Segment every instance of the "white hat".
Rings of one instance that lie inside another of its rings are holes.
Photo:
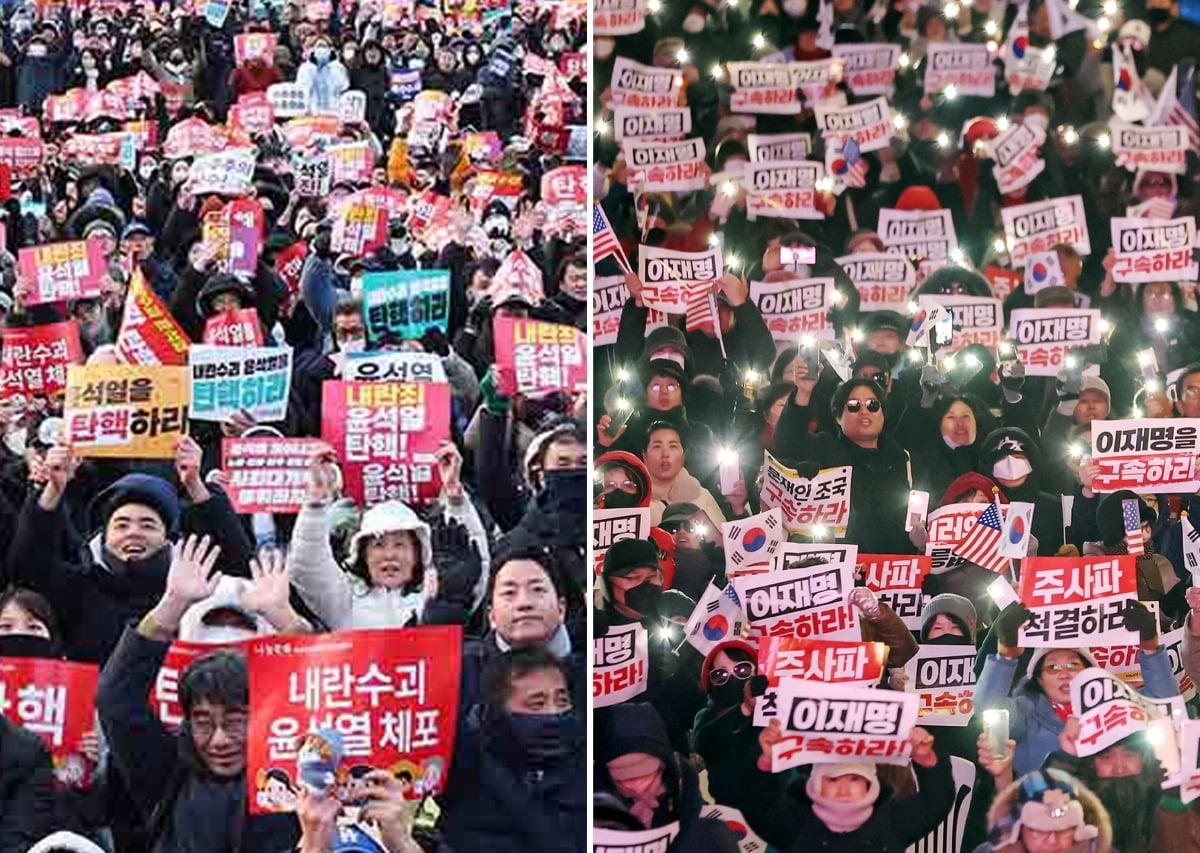
[[[361,555],[361,544],[365,538],[372,538],[389,532],[408,531],[415,533],[420,544],[421,567],[424,572],[434,570],[430,528],[410,507],[399,501],[387,501],[371,508],[363,516],[359,530],[352,537],[349,547],[349,560],[352,565],[358,561]]]
[[[1118,33],[1118,41],[1135,41],[1134,50],[1144,49],[1151,42],[1152,33],[1149,25],[1146,21],[1138,19],[1130,19],[1123,24]]]
[[[49,853],[49,851],[62,850],[78,851],[76,853],[104,853],[103,849],[85,837],[66,831],[60,831],[52,834],[43,839],[29,849],[27,853]]]

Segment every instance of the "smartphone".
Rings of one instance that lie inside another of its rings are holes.
[[[631,402],[623,398],[619,398],[615,406],[616,412],[608,412],[610,419],[610,426],[608,432],[611,437],[616,438],[619,431],[628,423],[634,412],[634,408]]]
[[[934,328],[934,338],[937,344],[944,346],[951,344],[953,337],[953,313],[952,309],[946,309],[945,314],[939,317]]]
[[[815,264],[817,259],[817,252],[816,247],[806,246],[788,247],[790,246],[782,246],[780,250],[781,256],[781,264],[785,266],[800,265],[802,264],[809,265]]]
[[[928,492],[914,489],[910,494],[906,519],[906,532],[911,532],[916,525],[924,522],[928,512],[928,505],[930,496]]]
[[[990,750],[995,759],[1001,760],[1007,757],[1007,742],[1009,738],[1009,713],[1007,709],[989,709],[983,711],[983,729]]]
[[[738,482],[741,476],[739,457],[736,451],[722,450],[719,455],[719,467],[720,489],[723,495],[731,494]]]
[[[988,585],[987,592],[996,604],[998,608],[1002,610],[1011,604],[1020,600],[1017,594],[1007,579],[1003,577],[998,577]]]

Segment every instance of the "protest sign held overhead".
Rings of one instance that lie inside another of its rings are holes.
[[[158,459],[173,459],[176,443],[187,432],[189,389],[188,369],[179,367],[129,365],[83,366],[68,367],[65,407],[65,440],[80,456]]]

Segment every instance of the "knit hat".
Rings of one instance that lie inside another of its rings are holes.
[[[85,239],[100,231],[108,233],[112,238],[116,239],[118,235],[117,231],[113,224],[107,220],[102,218],[95,218],[83,229],[81,236]]]
[[[921,614],[921,634],[924,638],[937,615],[943,614],[949,616],[964,632],[964,642],[975,644],[977,624],[977,611],[971,600],[956,594],[944,593],[935,596],[926,604]]]
[[[684,371],[690,374],[692,362],[692,352],[683,332],[674,326],[667,325],[656,328],[648,334],[642,353],[642,360],[647,361],[656,353],[662,349],[669,348],[676,350],[682,357]]]
[[[1038,291],[1034,297],[1034,304],[1036,308],[1045,308],[1056,307],[1075,308],[1078,304],[1074,293],[1064,286],[1051,286]]]
[[[108,520],[120,507],[131,504],[145,505],[157,513],[168,531],[172,531],[176,528],[181,510],[181,506],[175,487],[160,477],[133,472],[122,477],[95,497],[92,505],[99,507],[103,523],[107,525]]]
[[[989,496],[989,502],[997,484],[987,476],[976,472],[968,472],[953,480],[943,494],[938,506],[940,507],[955,503],[960,503],[964,497],[977,490]],[[1001,505],[1007,504],[1009,501],[1002,489],[998,495]]]
[[[917,185],[906,188],[899,197],[895,205],[895,209],[906,211],[920,210],[927,211],[934,211],[942,209],[942,205],[933,190],[926,186]]]
[[[645,567],[661,570],[658,560],[658,546],[650,539],[625,538],[613,543],[605,554],[602,571],[602,577],[625,577],[637,569]]]
[[[708,692],[710,675],[713,668],[716,654],[731,649],[738,649],[751,655],[752,659],[757,660],[757,646],[753,643],[743,640],[727,640],[717,644],[710,649],[703,662],[700,674],[701,686],[704,691]]]
[[[854,832],[870,818],[881,791],[876,765],[868,763],[831,763],[827,764],[814,764],[806,788],[814,813],[829,830],[836,834]],[[847,802],[824,797],[821,792],[822,782],[827,779],[835,779],[849,775],[857,775],[867,781],[867,791],[860,802]]]
[[[645,363],[641,369],[641,378],[644,385],[648,384],[654,376],[666,376],[676,379],[680,384],[681,388],[687,385],[687,376],[684,368],[674,361],[661,358]]]
[[[1105,380],[1098,376],[1092,375],[1083,375],[1080,393],[1091,390],[1097,391],[1103,394],[1107,401],[1111,404],[1111,393],[1108,385]]]
[[[364,539],[373,538],[390,532],[407,531],[415,533],[420,544],[421,568],[426,571],[433,569],[433,555],[429,525],[419,518],[411,508],[399,501],[386,501],[371,508],[364,513],[360,528],[352,537],[349,546],[349,561],[353,566],[362,556]]]
[[[1016,843],[1023,827],[1042,832],[1058,832],[1074,828],[1073,840],[1079,842],[1097,838],[1098,828],[1087,824],[1077,788],[1080,784],[1066,773],[1060,770],[1049,768],[1028,773],[1013,784],[1017,787],[1016,796],[1012,798],[1009,813],[991,829],[990,838],[992,844],[998,847]]]
[[[1096,523],[1101,542],[1106,545],[1113,545],[1124,540],[1125,532],[1122,504],[1124,500],[1134,499],[1138,502],[1140,520],[1153,525],[1157,520],[1156,514],[1145,501],[1130,490],[1119,490],[1103,497],[1097,506],[1096,513]]]
[[[877,244],[882,244],[882,240],[876,231],[869,229],[860,229],[851,235],[847,243],[846,249],[848,253],[853,253],[858,246],[865,242],[871,241]]]
[[[673,761],[674,755],[664,722],[658,711],[651,704],[634,702],[615,705],[604,709],[605,713],[596,715],[595,724],[599,730],[595,739],[595,760],[606,764],[614,759],[634,753],[654,756],[665,763]]]
[[[690,617],[697,603],[685,593],[676,589],[664,589],[659,600],[656,612],[658,616],[667,619],[674,617],[681,616],[685,618]]]

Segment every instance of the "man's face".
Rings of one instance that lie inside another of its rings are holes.
[[[579,264],[571,264],[566,268],[560,285],[563,291],[579,300],[585,299],[587,294],[587,271],[586,266]]]
[[[512,679],[507,705],[509,713],[553,715],[569,713],[572,709],[569,690],[563,673],[556,668],[547,668],[526,673]]]
[[[1140,754],[1118,745],[1114,745],[1101,753],[1096,755],[1093,760],[1096,776],[1103,779],[1112,778],[1126,778],[1141,775],[1143,768],[1143,759]]]
[[[662,375],[654,375],[646,386],[647,402],[650,408],[660,411],[668,411],[682,405],[682,386],[680,380],[672,376]]]
[[[1076,407],[1074,415],[1075,422],[1080,425],[1090,424],[1094,420],[1102,420],[1106,418],[1109,412],[1109,403],[1107,398],[1100,390],[1089,389],[1081,392]]]
[[[587,465],[587,448],[579,443],[573,436],[565,436],[550,444],[543,458],[543,471],[574,471],[586,469]]]
[[[665,528],[672,536],[677,550],[681,548],[688,549],[699,549],[702,542],[702,536],[698,533],[701,523],[693,517],[680,522],[674,522],[669,528]]]
[[[880,404],[874,393],[866,387],[856,387],[851,392],[847,401],[839,415],[839,424],[844,435],[851,441],[861,445],[868,445],[876,441],[883,430],[884,418]],[[876,411],[871,411],[871,407],[876,407]]]
[[[126,561],[146,559],[157,553],[166,543],[167,532],[162,519],[153,509],[144,505],[131,503],[118,507],[109,518],[105,532],[105,545],[119,558]]]
[[[658,429],[650,435],[644,456],[646,464],[652,476],[659,481],[673,481],[683,469],[685,462],[684,450],[677,431],[670,429]]]
[[[145,234],[134,234],[124,239],[122,243],[122,250],[125,255],[136,261],[147,258],[153,250],[153,238]]]
[[[565,601],[558,596],[551,580],[542,566],[534,560],[516,559],[505,563],[498,573],[493,592],[489,617],[493,630],[511,646],[532,646],[547,643],[562,624],[565,617]]]
[[[333,330],[335,341],[339,349],[345,349],[348,344],[365,340],[365,330],[362,318],[356,313],[336,314],[333,323]]]
[[[209,771],[219,777],[228,778],[240,775],[245,770],[245,751],[248,720],[248,710],[244,707],[228,707],[199,699],[192,708],[189,721],[195,749]]]
[[[1200,371],[1183,377],[1179,387],[1178,398],[1175,404],[1176,409],[1181,416],[1189,418],[1200,417]]]
[[[899,334],[891,329],[879,329],[868,334],[866,340],[867,348],[884,355],[893,355],[899,352],[903,343]]]

